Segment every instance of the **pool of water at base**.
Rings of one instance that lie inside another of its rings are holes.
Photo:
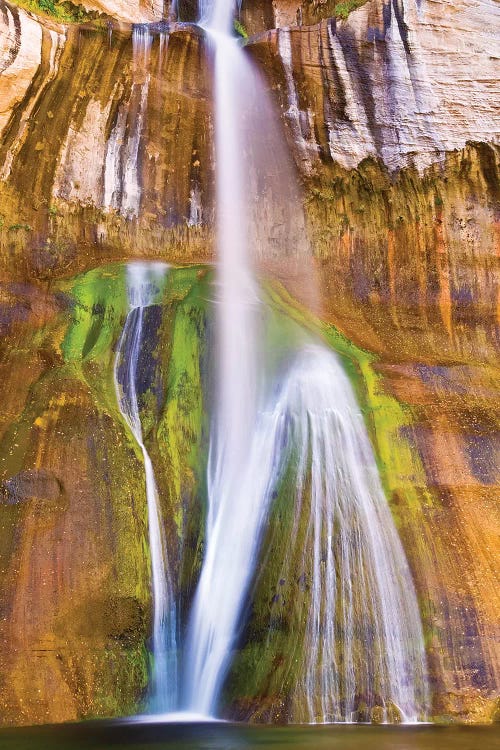
[[[321,726],[261,726],[227,723],[174,723],[97,721],[79,723],[33,727],[0,729],[0,750],[103,750],[123,748],[127,750],[252,750],[396,750],[500,750],[500,726],[444,726],[440,725],[396,726],[335,725]]]

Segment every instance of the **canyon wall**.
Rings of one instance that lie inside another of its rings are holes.
[[[131,713],[138,707],[146,685],[150,603],[145,501],[140,457],[118,414],[111,383],[113,351],[124,315],[123,283],[78,275],[103,264],[133,258],[159,259],[181,267],[213,261],[214,184],[211,49],[201,29],[173,22],[132,29],[125,21],[158,19],[167,14],[154,5],[135,9],[128,3],[98,3],[117,22],[67,26],[37,17],[0,0],[0,365],[3,383],[1,533],[1,722],[16,724]],[[488,722],[498,715],[500,604],[495,566],[500,525],[498,502],[498,331],[499,91],[495,42],[499,11],[496,2],[369,1],[342,21],[329,3],[243,3],[241,17],[253,36],[245,43],[275,100],[303,189],[312,256],[258,258],[261,270],[295,309],[311,308],[355,372],[386,492],[415,577],[426,637],[436,717]],[[160,430],[150,436],[153,457],[163,473],[164,506],[190,541],[177,573],[187,598],[199,563],[200,547],[188,513],[185,522],[175,497],[193,498],[198,481],[193,445],[201,430],[199,397],[205,323],[200,305],[191,301],[191,278],[175,287],[162,324],[160,366],[171,389]],[[270,618],[287,631],[286,602],[297,594],[299,580],[282,592],[264,575],[255,581],[255,606],[227,687],[228,711],[242,718],[286,720],[287,712],[282,656],[293,645],[285,636],[266,654],[263,641]],[[309,300],[303,269],[317,278],[321,292],[319,303]],[[74,331],[81,315],[86,320],[81,345],[69,346]],[[173,345],[174,330],[189,343],[186,351]],[[270,204],[264,221],[279,223]],[[281,540],[273,535],[277,558]]]

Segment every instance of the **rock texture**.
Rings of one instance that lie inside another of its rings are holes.
[[[28,120],[33,107],[43,91],[42,83],[47,82],[56,70],[58,53],[64,41],[64,30],[60,27],[46,29],[36,20],[24,12],[4,4],[1,9],[2,13],[2,33],[0,38],[1,72],[0,123],[0,132],[3,132],[14,110],[23,100],[29,88],[33,85],[36,95],[21,115],[19,125],[20,136]],[[38,76],[42,65],[42,51],[46,54],[46,78],[43,82]],[[4,164],[2,174],[8,173],[9,166]]]
[[[31,259],[25,259],[37,275],[60,263],[55,256],[63,252],[66,264],[82,261],[82,248],[100,244],[105,254],[126,255],[146,248],[159,250],[167,245],[178,245],[187,259],[190,245],[198,247],[198,257],[208,253],[210,244],[205,227],[212,219],[211,113],[208,71],[205,62],[205,40],[197,29],[174,28],[168,33],[117,27],[109,34],[107,29],[73,26],[63,31],[46,30],[21,11],[5,6],[7,16],[31,32],[25,46],[31,53],[30,68],[23,77],[16,72],[14,91],[7,76],[6,121],[0,147],[3,228],[12,227],[9,239],[32,247]],[[21,66],[14,37],[10,39],[11,66]]]
[[[4,70],[0,84],[1,172],[12,200],[4,199],[8,224],[24,223],[50,234],[45,212],[61,200],[64,213],[68,206],[96,208],[106,213],[140,220],[148,233],[152,223],[162,242],[167,242],[161,227],[210,224],[213,216],[212,192],[211,125],[200,127],[210,116],[210,69],[204,37],[193,27],[138,28],[132,33],[118,28],[110,32],[82,28],[43,27],[2,0],[4,28]],[[372,0],[341,22],[330,19],[316,26],[274,30],[252,40],[249,50],[263,68],[280,99],[298,168],[307,176],[333,162],[351,170],[367,157],[379,158],[391,172],[414,165],[419,171],[443,159],[448,151],[463,148],[468,140],[497,143],[499,87],[496,78],[495,24],[499,15],[496,3],[464,3],[460,16],[463,27],[452,22],[448,3],[384,3]],[[113,220],[101,222],[103,240],[112,230]],[[474,50],[473,59],[465,50]]]
[[[150,604],[141,464],[118,415],[109,378],[113,345],[124,313],[115,288],[66,280],[110,260],[147,256],[184,266],[213,260],[212,53],[200,29],[172,24],[132,30],[127,25],[66,27],[37,19],[0,0],[0,287],[1,371],[3,387],[0,511],[1,632],[2,722],[29,723],[130,712],[139,704],[145,683]],[[498,636],[500,609],[495,563],[500,525],[498,502],[498,230],[500,169],[496,29],[499,6],[493,2],[370,1],[341,21],[328,18],[329,3],[246,3],[241,14],[256,35],[246,44],[280,109],[287,141],[302,183],[312,256],[260,258],[262,273],[271,276],[292,307],[312,307],[306,276],[316,277],[322,294],[314,307],[338,349],[350,343],[346,357],[356,371],[386,490],[413,570],[421,604],[433,682],[435,716],[471,721],[491,721],[500,683]],[[205,322],[202,307],[190,297],[193,281],[180,278],[172,294],[183,310],[179,318],[170,308],[162,324],[163,363],[170,388],[158,435],[151,435],[151,452],[162,475],[166,505],[178,527],[183,516],[176,501],[194,496],[198,481],[193,446],[199,436]],[[270,618],[280,618],[286,635],[286,609],[269,594],[270,578],[256,583],[256,609],[227,688],[233,717],[286,719],[286,704],[277,700],[288,641],[277,641],[268,661],[260,649]],[[188,519],[186,554],[179,562],[179,583],[188,601],[200,553],[196,530]],[[85,336],[69,359],[63,345],[77,309],[86,320]],[[106,2],[106,12],[126,13]]]
[[[420,171],[440,159],[446,151],[463,148],[468,140],[497,143],[500,135],[497,28],[500,22],[500,10],[496,2],[415,2],[411,0],[392,0],[386,3],[375,0],[352,12],[346,21],[326,20],[317,26],[275,30],[251,45],[251,50],[261,61],[265,71],[271,71],[274,85],[281,76],[282,103],[305,169],[318,162],[331,159],[349,169],[357,166],[365,157],[379,157],[391,171],[412,164]]]
[[[165,7],[166,3],[162,0],[127,0],[84,0],[74,4],[81,5],[87,10],[95,10],[123,21],[131,23],[140,23],[157,21],[165,17]]]
[[[107,715],[133,711],[147,679],[147,657],[144,647],[150,620],[149,570],[144,548],[148,537],[142,466],[133,444],[117,416],[116,406],[105,398],[107,368],[94,360],[93,372],[80,362],[65,361],[61,349],[61,313],[66,303],[25,284],[9,288],[10,298],[2,302],[13,314],[7,323],[4,318],[0,364],[5,396],[2,409],[1,456],[2,491],[0,509],[1,622],[0,707],[3,723],[37,723],[75,719],[83,715]]]

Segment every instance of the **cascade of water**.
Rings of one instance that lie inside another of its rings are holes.
[[[258,560],[260,543],[272,499],[296,456],[295,526],[308,520],[303,551],[304,569],[309,571],[306,643],[302,674],[295,691],[295,702],[305,707],[299,715],[302,721],[349,721],[358,716],[360,700],[369,709],[380,706],[386,719],[399,713],[404,721],[413,721],[424,715],[427,698],[423,641],[415,593],[405,556],[380,484],[373,453],[349,383],[334,354],[319,346],[307,344],[294,360],[281,388],[266,398],[257,336],[262,304],[249,253],[269,260],[275,253],[299,257],[304,227],[291,176],[262,86],[230,31],[234,7],[232,0],[202,3],[201,16],[215,49],[215,155],[217,179],[217,376],[216,407],[211,429],[207,476],[208,498],[204,558],[186,632],[180,706],[190,717],[214,715],[241,624],[241,615]],[[175,700],[177,682],[175,611],[152,464],[144,446],[135,385],[145,306],[151,303],[151,272],[136,264],[129,269],[130,309],[117,353],[116,379],[122,412],[143,452],[147,486],[154,601],[154,636],[153,709],[161,713],[180,705]],[[149,42],[143,33],[136,38],[137,58],[146,70]],[[273,208],[265,214],[263,196],[272,196]],[[119,362],[127,361],[126,377],[119,379]]]
[[[214,6],[209,28],[215,47],[215,84],[217,195],[218,284],[219,294],[217,309],[218,347],[218,376],[217,411],[211,434],[208,474],[208,515],[206,529],[206,552],[191,614],[186,647],[183,700],[187,709],[204,715],[213,712],[232,649],[244,596],[252,573],[257,541],[264,514],[246,488],[242,478],[246,471],[251,431],[255,420],[257,364],[255,311],[259,300],[250,265],[248,245],[249,230],[242,155],[245,149],[240,118],[245,109],[244,90],[254,87],[252,70],[233,39],[227,34],[232,12],[231,3],[219,2]]]
[[[160,510],[158,492],[152,462],[144,443],[140,417],[139,396],[137,390],[144,322],[145,308],[154,303],[158,297],[167,268],[164,264],[135,262],[127,264],[127,283],[129,310],[117,348],[115,363],[115,388],[120,410],[142,452],[144,464],[148,515],[148,521],[152,576],[153,612],[153,629],[152,650],[154,660],[151,685],[150,708],[155,713],[167,712],[175,706],[177,695],[177,665],[176,608]]]
[[[230,500],[232,507],[219,508],[207,530],[207,549],[191,623],[191,641],[188,648],[188,708],[203,714],[214,710],[238,627],[236,619],[241,609],[241,584],[245,592],[257,559],[260,536],[282,476],[291,463],[296,485],[293,531],[290,535],[290,559],[295,555],[294,540],[300,539],[303,570],[308,571],[304,583],[309,592],[302,678],[295,687],[293,719],[303,722],[350,722],[361,716],[368,721],[377,706],[382,712],[376,720],[414,722],[425,718],[428,702],[426,660],[417,599],[408,565],[380,481],[371,444],[350,384],[336,356],[322,345],[306,343],[294,358],[280,388],[275,389],[264,408],[258,410],[247,449],[246,460]],[[306,537],[297,532],[306,518]],[[289,577],[288,560],[280,578]]]
[[[220,294],[217,307],[219,368],[216,418],[212,429],[208,473],[208,508],[205,555],[188,627],[183,682],[183,707],[199,714],[214,714],[240,624],[239,619],[257,560],[260,540],[272,496],[293,445],[298,453],[296,512],[297,523],[305,507],[306,487],[310,487],[309,510],[310,517],[304,554],[312,558],[311,591],[304,676],[296,695],[307,707],[301,718],[307,721],[352,720],[357,695],[362,694],[366,703],[386,707],[396,704],[403,720],[415,720],[425,712],[426,690],[423,642],[416,598],[406,560],[381,488],[371,447],[348,381],[334,355],[318,347],[309,348],[295,362],[282,389],[264,409],[260,400],[256,315],[259,299],[250,262],[249,243],[273,245],[263,230],[255,243],[253,196],[243,175],[253,167],[244,158],[253,158],[254,138],[245,138],[245,122],[253,117],[248,101],[251,95],[265,104],[265,94],[240,48],[229,35],[234,4],[229,0],[217,0],[211,8],[203,4],[202,16],[215,47],[215,106],[219,268],[218,277]]]
[[[376,705],[383,709],[382,721],[399,715],[404,722],[414,722],[425,716],[427,704],[426,661],[417,599],[408,565],[382,488],[367,431],[348,379],[334,354],[320,346],[306,346],[295,360],[282,387],[275,409],[287,419],[286,451],[281,466],[294,455],[296,466],[295,540],[301,517],[309,517],[302,552],[304,570],[309,570],[310,601],[304,662],[304,676],[296,691],[296,703],[304,708],[297,713],[301,721],[352,721],[358,715],[360,695],[367,716]]]

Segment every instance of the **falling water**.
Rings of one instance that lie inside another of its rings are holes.
[[[211,434],[208,474],[208,509],[205,556],[191,614],[186,647],[183,700],[187,710],[209,715],[215,711],[217,699],[231,654],[243,600],[250,581],[259,533],[265,517],[264,509],[255,502],[248,482],[243,480],[248,464],[248,448],[255,419],[258,363],[256,344],[256,311],[259,299],[250,264],[248,243],[249,227],[242,155],[245,149],[241,123],[245,92],[254,89],[253,71],[234,40],[228,33],[232,17],[232,5],[225,0],[215,4],[208,28],[215,47],[215,84],[217,195],[218,280],[219,296],[217,307],[218,345],[218,377],[217,410]]]
[[[256,572],[265,525],[285,475],[294,475],[296,490],[288,500],[294,507],[294,524],[289,555],[301,556],[306,578],[305,648],[292,701],[294,719],[311,722],[351,721],[359,717],[362,703],[368,720],[380,708],[379,720],[415,721],[424,717],[427,703],[425,655],[417,601],[409,569],[379,479],[373,452],[350,385],[335,355],[302,331],[300,344],[289,351],[288,366],[279,386],[258,348],[266,308],[255,280],[251,259],[300,258],[304,226],[294,181],[262,85],[231,32],[233,1],[219,0],[202,5],[201,18],[215,51],[215,154],[217,181],[217,239],[218,255],[216,315],[217,347],[217,384],[207,472],[208,502],[203,563],[186,630],[181,684],[177,701],[176,616],[152,463],[143,442],[136,385],[145,307],[154,301],[161,272],[135,263],[128,268],[130,309],[117,352],[116,381],[121,411],[144,454],[153,577],[154,617],[153,711],[183,710],[189,718],[216,715],[218,701],[242,624],[244,610]],[[300,539],[301,550],[293,550],[295,539]],[[296,533],[305,522],[305,535]]]
[[[296,519],[306,510],[306,487],[310,487],[309,520],[304,556],[312,553],[311,594],[303,678],[297,688],[298,699],[305,703],[304,721],[350,721],[355,715],[357,697],[361,694],[369,706],[382,705],[385,720],[392,703],[404,721],[413,721],[424,714],[426,699],[425,660],[418,607],[410,573],[380,483],[370,443],[347,378],[334,355],[324,348],[308,346],[295,360],[282,387],[264,407],[258,374],[264,369],[258,359],[257,312],[260,302],[250,262],[251,212],[252,196],[244,189],[245,155],[253,145],[244,139],[248,95],[256,86],[253,70],[229,32],[233,8],[229,0],[217,0],[211,10],[203,5],[202,14],[215,47],[215,107],[219,269],[217,410],[212,430],[208,472],[208,511],[205,555],[189,623],[183,679],[183,700],[186,710],[213,715],[241,624],[240,617],[257,562],[261,537],[275,489],[294,448],[300,457],[297,472]]]
[[[166,712],[174,707],[177,694],[176,633],[176,611],[157,489],[152,461],[145,446],[142,432],[137,384],[140,372],[141,350],[145,332],[144,327],[145,309],[158,300],[167,266],[159,263],[148,264],[137,262],[127,264],[127,285],[129,309],[117,349],[115,363],[115,388],[120,410],[142,452],[144,465],[148,515],[149,540],[151,557],[153,608],[153,628],[152,651],[154,660],[151,683],[150,710],[156,713]]]
[[[303,678],[296,691],[300,720],[312,722],[351,721],[358,717],[360,700],[365,704],[367,716],[376,705],[383,710],[378,719],[386,721],[397,717],[406,722],[414,722],[425,715],[427,705],[426,664],[418,605],[410,571],[381,486],[375,460],[364,422],[348,379],[334,353],[318,345],[306,345],[291,366],[274,408],[287,421],[286,446],[281,461],[282,469],[292,458],[296,465],[295,523],[291,538],[296,539],[301,518],[308,518],[305,540],[301,541],[302,567],[308,574],[310,593]]]

